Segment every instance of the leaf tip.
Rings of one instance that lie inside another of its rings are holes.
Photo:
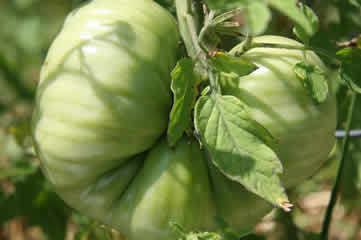
[[[292,210],[292,208],[294,205],[287,201],[281,200],[279,200],[278,203],[280,208],[284,210],[286,212],[291,212]]]

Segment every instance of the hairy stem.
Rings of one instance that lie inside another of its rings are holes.
[[[176,0],[177,17],[178,19],[180,33],[184,42],[186,48],[189,56],[194,60],[204,57],[205,55],[198,42],[199,24],[199,16],[198,11],[195,6],[197,6],[195,2],[191,0]]]

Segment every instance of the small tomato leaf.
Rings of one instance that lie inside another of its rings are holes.
[[[275,140],[267,130],[257,122],[251,118],[244,104],[234,96],[224,96],[213,94],[210,96],[203,96],[197,101],[195,109],[195,126],[201,138],[202,142],[211,155],[211,161],[226,177],[243,185],[250,191],[265,199],[274,205],[289,211],[288,199],[283,186],[278,175],[282,173],[282,165],[274,150],[277,144]]]
[[[193,62],[189,59],[181,59],[178,63],[172,73],[172,80],[171,89],[174,95],[174,103],[170,115],[170,120],[168,128],[168,141],[170,146],[174,146],[179,139],[183,134],[188,127],[191,120],[191,112],[198,94],[198,91],[196,87],[199,82],[199,80],[193,70]]]
[[[329,90],[327,80],[324,72],[316,66],[307,64],[304,62],[298,62],[294,67],[294,71],[299,78],[301,79],[306,90],[316,103],[320,103],[324,102],[327,98],[329,93]]]
[[[251,72],[255,71],[258,67],[252,63],[245,61],[222,52],[218,52],[211,60],[213,65],[218,72],[231,73],[237,74],[239,77],[250,74]]]
[[[304,30],[305,29],[298,24],[295,24],[295,27],[293,28],[293,32],[299,39],[305,43],[308,43],[310,38],[318,31],[319,27],[319,19],[312,9],[305,5],[301,3],[300,4],[300,8],[303,12],[306,17],[310,23],[312,28],[312,30],[311,34],[308,33]]]
[[[298,26],[306,35],[311,36],[314,34],[314,28],[311,21],[297,5],[298,0],[268,0],[269,5],[284,14],[294,21]]]

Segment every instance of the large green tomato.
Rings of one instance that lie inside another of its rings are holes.
[[[167,126],[172,99],[170,89],[170,72],[175,65],[178,46],[178,36],[176,22],[170,14],[151,0],[95,0],[69,15],[62,30],[52,45],[42,69],[37,96],[35,138],[43,155],[49,156],[49,159],[61,157],[65,160],[80,161],[88,161],[89,167],[101,157],[105,163],[102,168],[112,168],[115,159],[130,157],[147,149],[159,138]]]
[[[295,50],[265,47],[259,47],[247,51],[241,58],[254,63],[260,68],[248,75],[240,78],[237,82],[237,86],[226,85],[223,90],[223,94],[228,94],[236,96],[249,105],[250,114],[261,124],[268,129],[273,136],[279,141],[279,156],[284,168],[282,180],[286,187],[292,187],[300,183],[315,173],[327,159],[328,155],[335,143],[336,111],[335,95],[332,91],[332,74],[325,66],[316,54],[310,51],[305,52],[300,50]],[[315,103],[304,87],[302,82],[296,75],[293,68],[296,63],[304,60],[305,55],[307,63],[314,65],[324,71],[328,79],[330,92],[327,101],[320,104]],[[303,47],[298,41],[278,36],[262,36],[254,39],[253,43],[264,43]],[[231,53],[236,52],[242,45],[234,47]]]
[[[169,149],[165,140],[160,138],[165,132],[172,100],[170,90],[170,72],[175,65],[178,45],[178,36],[176,23],[172,16],[151,0],[94,0],[69,15],[62,30],[52,45],[42,69],[33,121],[33,136],[36,150],[41,161],[44,172],[60,196],[71,206],[85,214],[118,229],[130,240],[162,240],[177,239],[168,224],[173,220],[191,231],[208,231],[215,230],[214,216],[221,215],[237,230],[246,229],[252,226],[272,208],[269,204],[227,179],[209,164],[196,141],[183,138],[175,149]]]

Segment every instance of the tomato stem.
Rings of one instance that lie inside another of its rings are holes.
[[[349,144],[350,134],[353,117],[357,95],[354,91],[350,91],[350,103],[347,114],[346,123],[346,133],[342,143],[341,156],[337,172],[336,180],[332,189],[331,197],[326,212],[323,224],[321,235],[321,240],[328,240],[328,234],[332,218],[332,213],[335,205],[337,201],[337,197],[340,190],[340,186],[342,178],[343,171],[345,163],[345,159],[347,158],[349,151]]]
[[[177,17],[178,19],[180,33],[185,45],[189,56],[194,60],[198,60],[201,58],[205,58],[205,54],[198,42],[199,24],[199,19],[200,17],[196,8],[196,4],[191,0],[176,0]]]
[[[201,39],[203,34],[199,35],[200,31],[199,18],[199,11],[201,6],[196,4],[199,2],[193,0],[176,0],[177,15],[180,33],[186,47],[188,54],[191,59],[199,64],[197,69],[197,64],[195,70],[199,72],[202,77],[209,80],[212,88],[218,90],[217,85],[216,78],[215,74],[207,60],[208,55],[207,50],[200,45],[199,36]],[[212,10],[209,15],[207,13],[205,27],[202,28],[204,33],[207,27],[207,23],[213,19],[215,14]]]

